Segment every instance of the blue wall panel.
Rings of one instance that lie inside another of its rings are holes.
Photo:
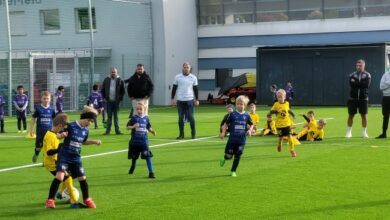
[[[199,90],[214,90],[215,88],[215,80],[213,79],[199,79],[198,82],[199,86]]]

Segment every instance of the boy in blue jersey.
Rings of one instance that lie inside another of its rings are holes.
[[[51,97],[51,93],[47,91],[43,91],[41,95],[41,105],[35,107],[35,111],[32,116],[32,118],[30,124],[30,136],[33,137],[34,135],[34,128],[35,122],[37,122],[36,131],[35,151],[33,157],[32,156],[32,161],[34,164],[37,160],[39,154],[43,145],[43,140],[46,133],[46,132],[52,128],[52,123],[53,119],[55,116],[55,110],[50,105]]]
[[[61,148],[58,151],[58,158],[56,170],[57,170],[56,175],[51,184],[48,198],[46,201],[46,208],[55,208],[55,203],[54,198],[61,182],[64,180],[65,172],[70,172],[73,178],[78,178],[80,185],[80,187],[85,205],[89,208],[97,208],[91,197],[89,197],[89,191],[85,173],[81,159],[81,146],[94,144],[98,145],[102,144],[100,140],[89,140],[88,137],[89,131],[88,126],[94,122],[94,120],[97,116],[97,111],[93,108],[89,106],[85,106],[80,116],[80,120],[68,124],[66,130],[67,134]],[[76,204],[71,208],[79,208],[78,204]]]
[[[132,159],[132,163],[128,174],[133,174],[136,166],[136,162],[141,153],[141,158],[146,160],[147,165],[149,173],[149,178],[155,178],[155,175],[153,171],[153,167],[151,161],[152,153],[149,148],[148,137],[148,131],[154,135],[156,134],[155,130],[151,126],[150,121],[147,115],[144,114],[146,109],[144,103],[137,103],[136,110],[136,115],[132,116],[127,125],[127,129],[131,131],[131,138],[129,142],[128,159]]]
[[[62,113],[63,111],[63,104],[64,90],[64,86],[59,86],[54,96],[55,98],[55,103],[57,112],[56,114]]]
[[[0,133],[4,133],[5,132],[4,129],[4,113],[5,99],[3,98],[4,97],[0,95]]]
[[[220,162],[220,167],[224,166],[226,160],[231,160],[234,155],[234,160],[232,166],[230,174],[232,177],[236,177],[236,170],[239,164],[240,158],[243,153],[246,141],[246,135],[251,136],[253,129],[253,124],[249,114],[245,112],[245,108],[249,101],[248,97],[241,95],[236,100],[236,111],[230,113],[224,125],[220,134],[220,138],[223,139],[225,136],[227,130],[229,127],[230,135],[228,141],[225,148],[225,153],[224,157]]]
[[[20,84],[17,88],[18,93],[14,98],[13,103],[15,107],[16,111],[17,121],[18,133],[20,133],[22,132],[21,128],[21,124],[23,121],[23,133],[25,133],[27,128],[27,124],[26,119],[27,113],[28,99],[27,95],[24,94],[24,87],[21,85]]]
[[[93,107],[99,114],[102,113],[103,109],[103,98],[100,92],[99,91],[99,85],[95,84],[93,86],[93,92],[89,95],[88,100],[88,105],[92,105]],[[94,124],[96,129],[98,128],[97,123],[97,119],[95,118]]]

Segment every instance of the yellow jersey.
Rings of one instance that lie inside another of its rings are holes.
[[[324,137],[324,129],[322,128],[323,129],[318,129],[317,126],[315,127],[310,129],[307,135],[307,140],[309,140],[313,138],[315,140],[322,140]]]
[[[265,123],[263,128],[265,129],[269,129],[272,133],[276,134],[276,130],[275,121],[273,120],[269,122],[268,119]]]
[[[51,156],[47,155],[47,151],[48,151],[52,149],[58,149],[59,143],[56,133],[55,133],[51,131],[47,131],[44,137],[43,142],[43,161],[45,168],[49,171],[55,171],[56,169],[57,154],[55,154]]]
[[[276,128],[279,128],[288,127],[292,125],[292,121],[290,117],[289,110],[290,110],[288,101],[286,101],[283,103],[275,102],[272,107],[271,110],[272,111],[277,111],[276,116],[275,124]]]
[[[251,119],[253,124],[256,125],[259,123],[259,115],[257,113],[251,114],[253,113],[249,113]]]

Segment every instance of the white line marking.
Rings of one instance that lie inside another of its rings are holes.
[[[150,148],[154,148],[161,147],[169,145],[179,144],[181,143],[192,142],[207,139],[218,137],[219,136],[207,136],[209,137],[197,138],[198,139],[183,140],[167,143],[159,144],[150,146]],[[0,172],[4,172],[9,171],[26,168],[40,166],[42,166],[42,163],[35,163],[37,164],[32,164],[8,168],[0,169]],[[120,150],[102,153],[84,156],[81,157],[84,158],[88,158],[101,156],[114,154],[119,153],[126,152],[129,150],[127,149],[123,149],[125,150]]]

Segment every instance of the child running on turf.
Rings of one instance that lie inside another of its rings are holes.
[[[222,128],[224,125],[230,113],[234,111],[234,106],[232,104],[226,105],[227,115],[226,113],[220,124],[220,133],[222,132]],[[229,133],[229,129],[227,129],[227,133]]]
[[[103,98],[100,92],[99,91],[99,86],[100,85],[97,84],[93,85],[93,92],[89,95],[88,100],[88,105],[92,105],[93,107],[99,114],[102,113],[103,109]],[[94,125],[96,130],[98,128],[97,123],[97,119],[95,119]]]
[[[307,138],[308,141],[322,141],[324,137],[324,127],[326,124],[326,123],[325,119],[320,119],[315,127],[311,128],[308,133]]]
[[[309,130],[314,129],[317,127],[317,122],[315,118],[314,113],[313,111],[308,111],[307,114],[307,116],[303,114],[299,114],[305,119],[302,130],[299,132],[296,138],[300,141],[302,140],[306,140],[308,138],[307,135],[309,131]]]
[[[46,132],[43,141],[43,163],[46,169],[54,176],[56,175],[56,170],[57,156],[59,145],[59,139],[65,138],[67,136],[67,132],[62,132],[66,126],[68,122],[68,116],[63,113],[59,113],[53,120],[53,128]],[[58,198],[62,198],[61,193],[59,193],[64,191],[65,187],[66,187],[70,195],[70,199],[71,207],[77,206],[78,201],[76,196],[74,192],[73,180],[69,175],[65,175],[64,180],[64,184],[61,185],[61,188],[56,197]]]
[[[79,181],[84,203],[89,208],[96,208],[94,201],[89,196],[89,191],[85,173],[82,163],[80,154],[82,145],[88,145],[93,144],[100,145],[102,141],[98,140],[89,140],[88,137],[89,132],[88,127],[90,124],[94,123],[94,119],[98,116],[96,111],[93,107],[85,106],[80,116],[80,120],[67,124],[67,129],[65,130],[68,134],[64,141],[62,146],[58,152],[58,160],[56,168],[56,176],[53,180],[51,184],[48,198],[46,201],[46,208],[55,208],[55,203],[54,199],[55,195],[58,190],[60,183],[64,180],[65,172],[70,171],[73,177],[77,177]]]
[[[5,132],[4,129],[4,111],[5,99],[3,98],[4,97],[0,95],[0,133],[4,133]]]
[[[35,122],[37,122],[36,131],[35,150],[34,154],[32,158],[32,162],[35,163],[37,160],[39,154],[43,145],[43,139],[46,132],[52,128],[52,120],[55,116],[55,111],[50,105],[51,96],[50,92],[46,91],[44,91],[41,95],[41,105],[35,107],[35,111],[32,116],[32,118],[30,124],[30,136],[33,137],[34,135],[34,128]]]
[[[131,131],[131,138],[129,142],[128,159],[132,160],[131,166],[129,170],[129,174],[133,174],[136,167],[136,162],[141,154],[141,158],[146,160],[147,165],[149,173],[149,178],[155,178],[155,175],[153,171],[153,167],[151,161],[152,153],[149,148],[148,137],[148,132],[153,133],[151,134],[156,135],[156,131],[151,127],[150,121],[147,115],[145,115],[146,111],[146,106],[142,103],[137,103],[136,110],[136,114],[132,116],[127,125],[127,129]]]
[[[280,88],[277,92],[277,99],[278,101],[274,103],[271,109],[270,114],[276,114],[276,119],[275,123],[277,131],[279,135],[279,139],[277,148],[278,152],[281,152],[283,139],[287,139],[290,147],[290,152],[292,157],[296,157],[295,144],[296,140],[293,140],[296,138],[291,136],[291,128],[293,125],[290,115],[294,118],[294,113],[290,110],[289,106],[289,102],[285,100],[286,96],[286,94],[285,90],[281,89]]]
[[[256,112],[256,105],[254,103],[250,103],[252,104],[249,104],[249,114],[251,118],[253,125],[253,131],[252,135],[258,134],[257,135],[261,133],[259,132],[257,132],[257,126],[259,123],[259,116]]]
[[[28,99],[27,95],[24,94],[24,87],[21,85],[20,84],[17,88],[18,95],[15,95],[13,103],[15,107],[16,111],[17,121],[18,134],[22,132],[22,128],[21,124],[23,123],[23,133],[25,133],[27,129],[27,123],[26,119],[27,113]]]
[[[55,102],[57,113],[55,114],[58,114],[62,112],[63,112],[63,101],[64,93],[65,89],[64,86],[59,86],[54,96],[55,98]]]
[[[268,113],[267,116],[267,120],[263,128],[260,133],[260,136],[270,135],[274,135],[278,133],[277,132],[275,125],[275,121],[273,119],[272,114]]]
[[[224,125],[220,134],[220,138],[223,139],[225,136],[227,128],[229,127],[230,135],[227,143],[225,149],[225,153],[224,158],[220,160],[220,167],[224,166],[226,160],[231,160],[234,155],[234,160],[231,169],[230,176],[237,177],[236,170],[239,164],[240,158],[243,153],[246,141],[246,135],[252,135],[253,129],[253,124],[249,114],[245,112],[245,108],[249,101],[248,97],[241,95],[236,99],[236,111],[230,113]]]

